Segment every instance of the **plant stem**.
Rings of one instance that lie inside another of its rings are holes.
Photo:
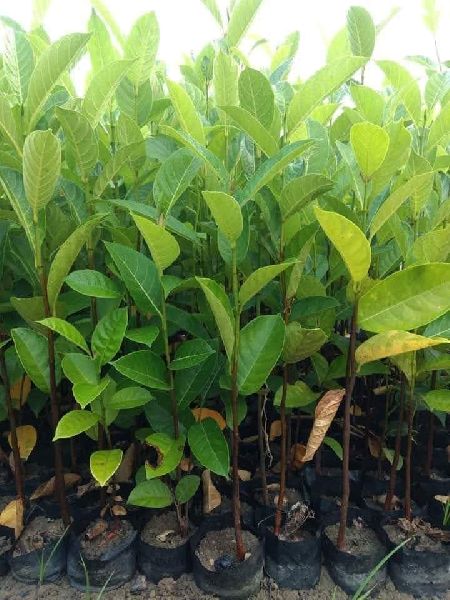
[[[356,332],[358,313],[358,298],[356,297],[351,318],[350,331],[350,344],[347,357],[346,374],[346,384],[345,395],[344,416],[343,451],[342,485],[343,489],[341,505],[339,530],[337,540],[337,546],[339,550],[344,550],[345,546],[345,536],[347,521],[348,509],[350,494],[349,464],[350,450],[350,409],[356,374],[355,354],[356,346]]]
[[[405,498],[404,502],[405,514],[406,519],[411,520],[412,516],[411,511],[411,466],[412,444],[412,436],[414,413],[415,370],[416,367],[415,362],[415,353],[412,353],[411,362],[412,360],[412,376],[410,381],[407,412],[407,423],[408,427],[407,438],[407,447],[405,461]]]
[[[237,381],[238,375],[239,344],[240,336],[240,312],[238,288],[237,261],[237,254],[235,245],[232,250],[232,284],[235,314],[235,338],[232,356],[231,373],[231,398],[233,429],[232,436],[232,470],[233,492],[233,514],[235,534],[237,560],[242,561],[245,557],[245,550],[242,536],[240,498],[240,491],[238,467],[239,445],[238,395],[238,385]]]
[[[288,365],[284,362],[283,369],[283,374],[282,395],[280,405],[281,437],[280,471],[280,484],[277,508],[275,515],[274,530],[274,534],[279,537],[280,533],[282,512],[286,490],[286,450],[287,440],[286,411],[286,402],[288,379]]]
[[[384,510],[388,511],[392,510],[392,503],[395,491],[398,465],[400,456],[401,444],[401,435],[403,422],[404,406],[405,393],[406,387],[404,378],[401,374],[400,396],[399,400],[400,404],[394,451],[394,455],[390,471],[389,489],[385,499]]]
[[[265,452],[264,438],[263,415],[263,400],[264,394],[263,390],[258,390],[258,405],[257,409],[258,429],[259,458],[260,463],[261,483],[263,502],[267,506],[269,502],[268,498],[267,481],[266,473]]]
[[[434,429],[435,419],[434,415],[431,411],[429,415],[428,426],[428,432],[427,447],[426,460],[424,470],[426,476],[430,477],[431,473],[433,456],[434,438]],[[436,389],[436,385],[438,372],[433,370],[431,377],[430,390]]]

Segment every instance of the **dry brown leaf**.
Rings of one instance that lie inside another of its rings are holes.
[[[24,425],[16,428],[16,432],[18,443],[19,448],[20,456],[23,460],[27,460],[32,451],[36,444],[37,440],[37,431],[33,426],[29,425]],[[9,445],[12,447],[11,433],[8,433],[8,439]]]
[[[269,440],[272,441],[281,436],[281,422],[280,420],[276,420],[271,423],[269,436]]]
[[[207,418],[211,418],[216,421],[222,431],[226,428],[226,421],[218,411],[206,408],[200,407],[192,409],[192,413],[196,421],[201,421]]]
[[[238,475],[240,480],[245,482],[246,481],[250,481],[251,477],[251,472],[247,470],[238,469]]]
[[[203,507],[203,513],[206,514],[211,512],[214,508],[218,507],[221,503],[221,495],[217,489],[212,482],[211,478],[211,474],[209,470],[204,470],[202,474]]]
[[[16,539],[19,537],[23,529],[23,523],[24,507],[23,503],[19,498],[8,503],[0,514],[0,525],[10,528],[15,530],[15,535]]]
[[[11,400],[18,405],[19,408],[25,404],[27,400],[29,394],[31,390],[31,381],[27,374],[23,377],[20,377],[15,383],[11,385],[10,390]]]
[[[315,411],[315,416],[313,426],[309,436],[303,462],[311,461],[322,442],[335,416],[345,394],[345,389],[328,390],[317,404]]]
[[[136,446],[134,441],[127,449],[124,453],[121,463],[119,467],[114,475],[113,480],[119,483],[125,483],[130,481],[132,477],[134,470],[135,454]]]
[[[112,514],[115,516],[125,516],[127,515],[127,511],[125,507],[120,505],[113,505],[111,509]]]
[[[290,450],[291,464],[292,468],[296,470],[302,468],[304,465],[304,458],[306,450],[306,445],[297,443],[292,446]]]
[[[258,435],[252,435],[254,436],[249,436],[241,440],[242,443],[253,443],[257,441],[258,441]]]
[[[181,461],[180,462],[180,469],[184,472],[189,472],[193,469],[194,465],[192,460],[191,459],[187,457],[183,457]]]
[[[376,437],[371,435],[368,439],[368,446],[371,456],[375,458],[380,458],[381,448],[380,440]]]
[[[52,496],[55,492],[55,477],[53,476],[52,478],[38,486],[38,487],[33,493],[30,498],[30,500],[36,500],[40,498],[45,497]],[[65,489],[72,487],[81,479],[80,475],[72,473],[65,473],[64,476]]]

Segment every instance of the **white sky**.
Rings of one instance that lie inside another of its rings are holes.
[[[300,47],[294,72],[305,78],[325,63],[326,42],[345,24],[345,17],[348,7],[355,4],[366,7],[371,13],[376,23],[381,22],[397,5],[401,10],[390,24],[380,33],[375,51],[375,58],[387,58],[400,61],[404,56],[422,54],[435,58],[434,40],[422,21],[422,0],[264,0],[250,30],[250,35],[267,39],[275,47],[289,32],[300,30]],[[158,57],[168,64],[171,76],[177,76],[177,67],[182,60],[183,54],[199,51],[207,42],[220,37],[219,27],[199,0],[103,0],[125,33],[137,17],[152,10],[156,11],[161,28],[161,41]],[[90,11],[90,0],[53,0],[44,22],[44,26],[53,40],[67,33],[85,30]],[[31,22],[33,0],[0,0],[0,14],[14,18],[28,29]],[[450,0],[435,0],[441,12],[440,28],[438,32],[438,44],[442,60],[450,59]],[[262,66],[265,62],[264,50],[260,49],[251,60],[254,65]],[[377,67],[370,65],[367,77],[377,77]],[[218,0],[219,5],[225,10],[229,0]],[[76,78],[78,87],[83,77],[80,72]]]

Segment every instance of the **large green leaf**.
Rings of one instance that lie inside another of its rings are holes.
[[[203,191],[203,196],[208,206],[219,229],[225,236],[231,244],[235,244],[242,232],[243,228],[243,220],[240,206],[234,197],[223,192],[211,191]]]
[[[200,477],[197,475],[186,475],[178,482],[175,491],[175,496],[178,502],[182,504],[187,502],[194,496],[198,489],[201,481]]]
[[[25,118],[27,131],[31,131],[39,119],[41,113],[45,103],[56,85],[64,74],[74,63],[80,56],[89,38],[88,34],[75,33],[64,36],[56,42],[50,45],[40,55],[29,81],[27,98],[25,104]]]
[[[22,177],[20,173],[9,168],[0,167],[0,180],[7,198],[14,211],[16,216],[25,232],[30,247],[35,253],[35,234],[33,222],[33,212],[25,194],[25,190]]]
[[[244,187],[239,200],[240,200],[241,207],[254,197],[259,190],[270,182],[273,178],[293,161],[306,151],[314,143],[310,140],[304,140],[292,143],[285,146],[274,155],[268,159],[262,162],[260,166]]]
[[[436,145],[440,144],[443,145],[450,135],[450,104],[448,101],[441,109],[440,113],[437,116],[430,127],[428,139],[428,146],[431,148]]]
[[[332,187],[334,183],[328,178],[318,174],[308,174],[292,179],[283,189],[279,202],[283,219],[286,220],[295,213],[305,208],[312,200]]]
[[[155,223],[147,218],[131,213],[131,215],[143,237],[151,253],[153,260],[158,268],[160,274],[176,260],[180,253],[180,248],[177,241],[174,236],[161,225]]]
[[[263,315],[252,320],[241,330],[238,357],[238,387],[241,394],[249,395],[258,391],[263,385],[271,372],[282,352],[285,338],[285,325],[280,315]]]
[[[341,256],[354,282],[360,282],[367,276],[371,261],[371,250],[370,245],[362,231],[352,222],[338,213],[323,210],[316,207],[315,213],[320,225]]]
[[[233,5],[228,26],[226,37],[229,46],[237,46],[245,34],[252,21],[255,16],[258,9],[262,2],[262,0],[236,0]]]
[[[194,104],[186,90],[179,84],[173,81],[168,80],[167,84],[171,100],[182,129],[196,140],[200,144],[204,146],[206,141],[202,123],[200,117],[197,112]]]
[[[359,327],[379,334],[388,330],[403,330],[407,331],[425,325],[450,310],[450,264],[444,263],[432,263],[432,264],[413,266],[393,274],[379,282],[362,295],[359,305]]]
[[[158,462],[156,466],[151,465],[148,461],[145,465],[146,476],[149,480],[169,474],[176,469],[182,459],[185,445],[185,436],[182,435],[175,439],[165,433],[153,433],[145,439],[146,443],[157,451],[158,457]]]
[[[240,75],[238,83],[238,88],[240,103],[241,107],[253,116],[264,128],[268,129],[272,125],[274,110],[274,95],[269,80],[260,72],[254,69],[246,67]]]
[[[197,364],[187,369],[176,370],[175,379],[175,386],[177,402],[181,409],[187,409],[192,403],[200,398],[204,399],[208,391],[215,382],[219,372],[223,366],[223,362],[219,360],[217,354],[213,353],[208,356],[205,361]]]
[[[32,47],[25,33],[21,31],[10,29],[6,38],[5,50],[3,57],[3,61],[6,78],[16,98],[19,105],[23,105],[27,97],[29,81],[34,68],[34,57]]]
[[[80,348],[87,353],[89,353],[89,349],[81,333],[75,326],[68,322],[57,317],[51,317],[40,320],[39,323],[49,328]]]
[[[116,410],[127,410],[143,406],[152,400],[152,395],[148,390],[137,386],[133,386],[129,387],[123,388],[115,393],[107,402],[108,408]]]
[[[229,467],[229,449],[223,433],[214,419],[207,418],[191,426],[188,431],[188,438],[189,446],[193,454],[202,466],[221,476],[228,477]]]
[[[446,389],[441,389],[439,390],[432,390],[428,392],[424,395],[424,399],[429,408],[433,411],[436,411],[450,413],[450,390]]]
[[[153,194],[156,205],[161,213],[165,215],[169,214],[174,205],[193,180],[202,165],[202,160],[185,147],[176,151],[165,160],[158,171],[153,186]]]
[[[312,391],[307,384],[302,381],[298,381],[293,384],[288,384],[286,392],[286,399],[285,404],[286,408],[298,408],[310,405],[321,395]],[[275,394],[274,401],[274,406],[280,406],[283,392],[282,386],[280,386]]]
[[[127,354],[112,363],[116,370],[123,375],[136,382],[152,389],[168,390],[170,387],[168,383],[166,366],[161,358],[156,354],[149,350],[142,350]]]
[[[369,12],[364,8],[360,6],[351,6],[347,13],[347,28],[350,46],[352,53],[357,56],[371,57],[375,44],[376,31],[375,26]]]
[[[412,352],[443,343],[450,343],[450,341],[443,338],[429,338],[404,331],[398,331],[397,330],[380,333],[368,339],[359,346],[356,351],[356,359],[359,365],[363,365],[365,363],[408,352]]]
[[[237,124],[246,134],[250,136],[263,152],[269,157],[273,156],[278,151],[279,147],[277,142],[268,129],[265,128],[255,116],[243,108],[236,106],[220,106],[221,110],[222,110],[237,123]]]
[[[66,377],[74,384],[78,384],[83,383],[93,385],[98,384],[99,380],[98,366],[94,360],[88,356],[77,353],[67,353],[62,360],[61,366]]]
[[[106,25],[96,12],[94,9],[91,13],[88,23],[88,30],[91,35],[88,44],[88,50],[94,74],[96,73],[112,62],[117,59],[117,51],[113,44],[109,31]]]
[[[295,363],[309,357],[320,349],[327,339],[327,335],[320,328],[308,329],[304,328],[297,322],[291,322],[286,327],[286,332],[284,345],[283,349],[282,358],[286,363]]]
[[[54,315],[56,311],[56,303],[65,279],[68,274],[80,251],[86,243],[94,229],[98,226],[103,217],[101,216],[95,216],[78,227],[59,248],[51,264],[48,277],[47,286],[49,303]]]
[[[294,265],[291,261],[278,264],[261,267],[250,274],[241,286],[239,292],[239,299],[240,309],[242,310],[247,302],[259,292],[271,281],[286,269]]]
[[[127,338],[137,343],[145,345],[150,348],[153,344],[157,337],[159,333],[159,328],[155,325],[148,325],[146,326],[140,327],[133,329],[129,329],[126,333],[126,338]]]
[[[128,79],[137,85],[149,79],[155,61],[158,48],[160,35],[158,22],[155,13],[151,12],[140,17],[135,22],[125,43],[125,58],[136,61],[127,73]]]
[[[127,503],[131,505],[147,508],[155,508],[160,509],[171,505],[173,501],[173,497],[171,492],[167,485],[158,479],[156,479],[140,482],[131,492],[128,498]]]
[[[232,55],[227,54],[220,50],[216,55],[214,62],[213,77],[213,84],[217,106],[236,106],[238,103],[238,66]]]
[[[88,269],[84,269],[71,272],[65,279],[65,282],[70,288],[79,293],[86,296],[98,298],[117,299],[122,296],[122,292],[114,281],[99,271]]]
[[[424,331],[424,335],[428,337],[443,337],[450,338],[450,311],[428,324]]]
[[[231,361],[234,345],[234,319],[229,300],[222,286],[213,280],[205,278],[196,278],[204,293],[212,311],[228,357]]]
[[[83,112],[87,117],[93,128],[97,126],[103,116],[109,109],[115,93],[119,84],[124,76],[128,73],[133,64],[132,60],[118,60],[107,65],[93,77],[86,91],[82,107]]]
[[[113,359],[120,349],[128,324],[128,308],[119,308],[108,313],[99,321],[94,330],[92,337],[91,344],[93,353],[100,365],[104,365]]]
[[[7,98],[2,94],[0,94],[0,132],[8,143],[17,153],[19,157],[22,156],[22,142],[20,132]]]
[[[106,377],[96,384],[81,382],[74,384],[72,389],[74,397],[76,401],[83,409],[90,404],[103,393],[110,384],[110,378]]]
[[[389,143],[389,136],[383,128],[370,122],[360,122],[355,124],[351,127],[350,134],[350,140],[357,163],[363,176],[367,181],[378,169],[382,164],[387,154]]]
[[[138,309],[144,314],[151,312],[160,314],[162,298],[162,288],[157,268],[153,262],[144,255],[131,248],[115,243],[105,242],[106,247],[118,270],[123,282],[131,295]]]
[[[301,124],[322,101],[336,90],[342,85],[359,69],[364,66],[368,59],[367,57],[352,57],[348,56],[334,61],[321,69],[312,76],[303,84],[302,84],[289,105],[287,116],[287,126],[291,137]]]
[[[403,104],[412,119],[416,125],[420,122],[422,115],[421,93],[418,83],[408,70],[396,62],[387,60],[377,61],[378,66],[382,69],[388,81],[394,89],[395,93],[394,98],[397,104]]]
[[[57,425],[53,441],[60,439],[73,437],[87,431],[97,424],[99,420],[98,416],[92,412],[87,410],[73,410],[63,416]]]
[[[61,150],[59,140],[54,136],[50,130],[45,131],[35,131],[29,134],[26,138],[23,150],[23,166],[24,186],[27,198],[33,210],[34,220],[37,221],[37,215],[38,211],[47,205],[53,195],[60,174],[61,160]]]
[[[57,107],[56,111],[56,115],[61,124],[65,135],[66,147],[66,160],[72,158],[80,173],[83,179],[87,179],[91,171],[96,164],[98,157],[98,143],[90,123],[86,116],[79,112],[72,110]]]
[[[11,335],[14,342],[17,354],[22,365],[28,375],[35,385],[44,393],[49,393],[50,389],[50,380],[48,356],[48,347],[46,338],[31,329],[19,327],[11,330]]]
[[[176,371],[190,368],[202,363],[215,352],[206,341],[202,339],[194,339],[192,340],[188,340],[184,342],[177,348],[174,359],[171,362],[170,369]]]
[[[417,238],[409,248],[406,254],[406,266],[410,266],[413,264],[424,264],[434,262],[445,262],[450,253],[450,234],[447,228],[430,231]]]
[[[112,449],[110,450],[102,450],[92,453],[90,457],[90,470],[94,478],[99,484],[101,486],[105,486],[106,484],[116,472],[120,465],[123,457],[123,451],[119,449]]]
[[[141,142],[139,142],[120,147],[106,164],[102,172],[97,179],[94,186],[94,194],[99,197],[105,192],[109,184],[117,175],[121,169],[131,161],[137,160],[142,157],[143,149]]]

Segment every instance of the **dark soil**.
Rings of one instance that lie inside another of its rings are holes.
[[[297,490],[291,488],[287,488],[285,492],[284,503],[285,510],[297,503],[302,501],[302,498],[300,494]],[[278,506],[279,488],[279,484],[272,484],[268,486],[268,494],[269,506]],[[255,498],[261,505],[264,504],[262,492],[255,493]]]
[[[65,528],[61,519],[52,520],[44,516],[39,516],[32,520],[26,527],[20,537],[13,551],[13,556],[16,557],[24,555],[37,550],[38,551],[42,550],[46,544],[59,540],[65,534]]]
[[[439,540],[432,537],[426,532],[432,527],[427,523],[421,522],[424,525],[414,526],[415,522],[419,522],[418,520],[413,520],[410,531],[401,526],[397,523],[388,524],[383,527],[392,543],[396,545],[399,544],[409,537],[413,536],[413,539],[405,545],[409,548],[419,552],[423,551],[434,552],[446,552],[446,548]]]
[[[158,547],[167,547],[174,548],[179,546],[186,542],[186,537],[182,537],[180,534],[179,526],[176,513],[170,511],[168,512],[154,515],[145,526],[141,533],[141,537],[142,541],[150,545]]]
[[[103,555],[107,549],[109,550],[120,543],[123,539],[127,537],[133,529],[131,523],[125,520],[115,519],[111,521],[106,521],[99,519],[90,524],[80,542],[81,549],[85,558],[89,560],[97,559]]]
[[[0,557],[11,549],[12,545],[11,539],[8,538],[4,536],[0,536]]]
[[[14,496],[0,496],[0,514],[6,506],[11,502],[17,498]]]
[[[362,555],[370,555],[374,553],[374,549],[381,546],[381,543],[373,530],[362,524],[354,524],[346,528],[345,542],[346,546],[345,551],[346,552],[355,556]],[[325,533],[331,541],[336,542],[339,529],[339,522],[325,528]]]
[[[214,562],[221,557],[226,556],[234,558],[236,554],[235,532],[231,527],[220,531],[209,531],[202,539],[196,551],[196,555],[199,557],[200,561],[205,568],[211,571],[215,571]],[[251,553],[255,551],[259,542],[257,538],[247,531],[243,531],[243,540],[246,551],[246,558],[250,557]]]

